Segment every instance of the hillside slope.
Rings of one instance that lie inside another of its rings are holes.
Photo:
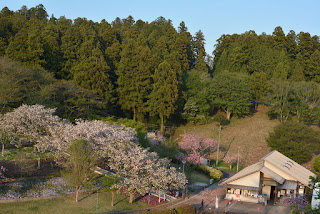
[[[248,165],[252,164],[256,162],[265,155],[269,153],[272,150],[268,147],[265,139],[277,124],[279,124],[278,120],[270,120],[266,114],[267,108],[264,106],[259,106],[257,112],[250,117],[240,118],[233,118],[231,124],[227,126],[223,127],[221,134],[221,147],[222,152],[219,154],[220,159],[227,155],[237,155],[238,149],[238,145],[241,158],[244,165]],[[210,123],[212,124],[200,125],[193,125],[187,124],[186,126],[182,126],[177,129],[174,136],[177,141],[179,141],[179,136],[185,132],[188,133],[195,133],[199,134],[204,137],[209,137],[213,138],[218,139],[218,123]],[[214,153],[210,156],[215,159],[217,153]]]

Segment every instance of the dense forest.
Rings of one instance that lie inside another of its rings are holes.
[[[183,21],[176,30],[171,21],[161,17],[150,23],[142,20],[135,21],[131,15],[124,19],[117,18],[110,23],[103,19],[100,23],[82,18],[71,20],[63,16],[58,18],[53,16],[49,17],[44,6],[40,5],[29,9],[25,5],[19,11],[12,11],[5,6],[0,12],[0,111],[3,113],[24,103],[29,104],[40,104],[50,107],[57,107],[58,116],[69,119],[80,118],[92,119],[114,115],[154,124],[161,124],[162,132],[167,124],[180,124],[184,122],[196,122],[205,123],[218,111],[224,112],[228,121],[232,115],[242,116],[254,112],[254,106],[262,103],[270,105],[269,116],[273,118],[279,118],[282,122],[293,116],[308,124],[319,123],[320,113],[320,43],[319,38],[303,31],[297,34],[291,30],[286,36],[281,27],[276,27],[272,35],[263,34],[257,35],[253,30],[242,34],[222,35],[217,41],[213,59],[205,50],[205,38],[200,30],[192,36]]]

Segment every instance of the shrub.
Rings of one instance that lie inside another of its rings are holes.
[[[221,171],[217,169],[210,167],[206,165],[203,165],[199,166],[199,168],[200,169],[208,175],[211,176],[209,177],[215,180],[215,182],[221,181],[219,180],[221,179],[223,175]]]
[[[220,112],[219,112],[214,116],[213,120],[217,122],[219,122],[219,124],[223,125],[227,125],[231,122],[229,121],[228,121],[225,115],[224,115]]]
[[[313,165],[314,169],[318,172],[320,172],[320,155],[318,155],[315,159]]]
[[[128,127],[134,128],[137,132],[146,132],[148,130],[147,126],[143,123],[130,119],[126,118],[121,118],[117,119],[113,117],[106,117],[101,119],[104,121],[111,122],[111,123],[115,123],[127,126]]]
[[[137,137],[140,145],[144,148],[150,147],[150,143],[146,135],[146,132],[137,132]]]

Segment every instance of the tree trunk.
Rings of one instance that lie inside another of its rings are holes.
[[[164,133],[164,118],[163,114],[160,114],[161,125],[160,130],[161,133]]]
[[[80,186],[76,186],[76,202],[79,202],[78,198],[81,187],[81,184]]]
[[[113,190],[112,192],[112,196],[111,205],[113,208],[114,204],[114,197],[115,195]]]
[[[136,108],[133,108],[133,120],[136,121]]]
[[[39,154],[40,151],[38,147],[34,146],[35,149],[38,157],[37,159],[38,165],[37,169],[40,169],[41,168],[41,164],[40,153]]]
[[[39,154],[38,153],[38,158],[37,159],[38,165],[37,169],[39,170],[41,167],[41,159]]]
[[[130,193],[129,202],[131,205],[133,203],[134,197],[134,193]]]
[[[4,152],[5,146],[3,142],[2,143],[2,157],[4,157]]]
[[[227,120],[230,121],[231,117],[231,112],[227,110],[226,112],[227,116]]]

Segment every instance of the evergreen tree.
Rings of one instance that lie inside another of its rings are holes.
[[[250,77],[249,84],[250,90],[252,94],[255,101],[255,106],[257,109],[257,103],[262,101],[262,99],[265,94],[267,86],[267,77],[265,73],[263,72],[254,72]]]
[[[286,47],[286,38],[284,33],[281,27],[279,26],[275,28],[272,34],[275,42],[275,48],[280,49],[282,49]]]
[[[306,61],[309,62],[307,66],[308,66],[306,70],[306,77],[309,81],[310,80],[320,83],[320,51],[318,50],[317,50],[310,56],[310,60]]]
[[[149,48],[147,47],[137,47],[137,43],[132,39],[126,42],[121,53],[121,60],[117,71],[118,79],[117,81],[118,87],[117,89],[119,97],[119,103],[124,110],[129,110],[133,112],[133,119],[136,120],[137,113],[145,112],[145,104],[147,96],[150,92],[151,88],[151,76],[155,67],[154,58]]]
[[[164,128],[165,120],[169,118],[171,114],[173,114],[177,108],[176,103],[179,97],[179,92],[177,74],[171,65],[167,61],[163,61],[158,67],[152,77],[153,79],[153,86],[152,91],[149,96],[148,105],[148,110],[151,116],[159,115],[160,119],[161,128],[160,129],[163,134]]]

